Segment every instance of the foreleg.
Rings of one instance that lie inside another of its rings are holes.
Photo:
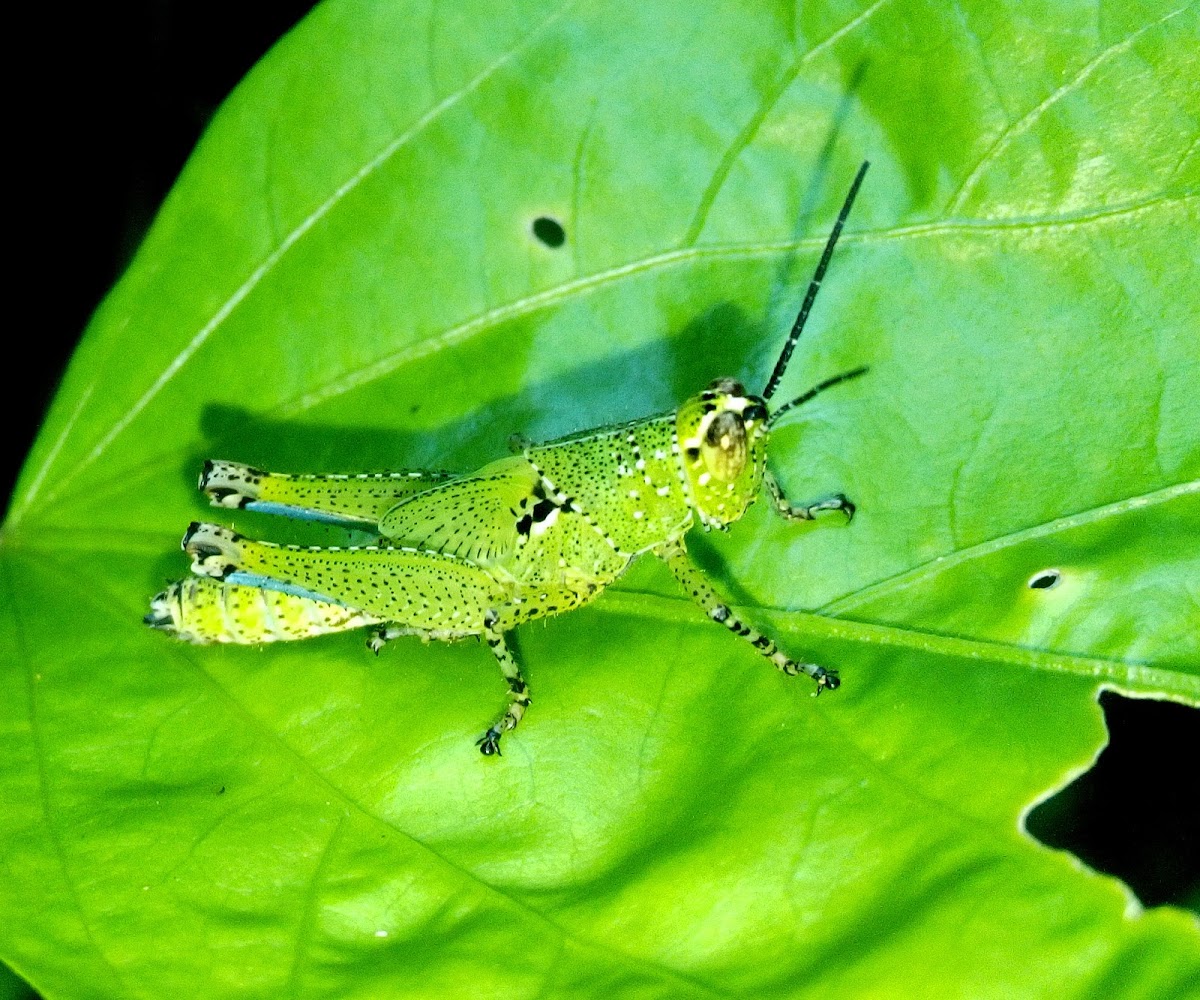
[[[853,517],[857,507],[843,494],[839,493],[806,504],[794,505],[786,498],[778,482],[768,469],[763,477],[771,497],[772,508],[787,520],[796,521],[813,521],[817,513],[828,510],[840,510],[846,515],[847,524]]]

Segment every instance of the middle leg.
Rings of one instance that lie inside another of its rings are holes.
[[[658,551],[684,589],[708,614],[712,620],[723,625],[735,634],[745,639],[782,672],[791,676],[803,673],[817,681],[817,694],[824,688],[835,689],[841,684],[837,672],[815,664],[796,661],[786,656],[769,637],[741,622],[718,596],[702,573],[688,558],[683,542],[680,540]]]
[[[504,633],[498,629],[498,616],[493,610],[486,614],[483,637],[495,656],[509,687],[510,702],[502,716],[484,734],[477,742],[482,755],[500,755],[499,740],[504,733],[515,728],[521,720],[531,701],[528,692],[528,687],[522,675],[519,664],[508,645]]]

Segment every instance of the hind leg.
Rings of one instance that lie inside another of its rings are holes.
[[[362,527],[375,527],[383,515],[397,503],[454,478],[453,473],[422,470],[400,472],[321,475],[271,473],[237,462],[211,460],[205,462],[198,485],[214,506],[233,509],[244,509],[305,520],[313,520]]]
[[[184,549],[192,556],[194,572],[227,583],[278,591],[295,597],[341,605],[383,624],[370,639],[372,649],[393,636],[416,634],[423,638],[451,641],[470,635],[482,635],[496,658],[508,683],[510,703],[503,715],[478,741],[482,754],[499,754],[499,737],[519,723],[530,701],[521,669],[506,642],[497,608],[504,610],[511,592],[485,569],[468,561],[437,552],[401,547],[324,548],[281,545],[249,539],[219,525],[194,523],[184,537]]]
[[[508,684],[510,701],[504,713],[484,734],[476,743],[484,755],[500,755],[499,741],[503,733],[513,729],[518,725],[530,703],[527,684],[522,675],[519,664],[508,645],[504,633],[497,628],[498,616],[493,612],[489,612],[485,619],[484,639],[493,653]]]

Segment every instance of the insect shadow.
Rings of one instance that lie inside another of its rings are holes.
[[[274,418],[218,402],[205,407],[200,421],[205,443],[194,449],[181,464],[178,475],[192,487],[205,459],[226,457],[268,467],[297,472],[431,468],[465,473],[508,453],[510,436],[518,433],[538,441],[671,409],[718,376],[742,376],[753,385],[765,378],[761,359],[777,347],[787,331],[767,330],[763,321],[750,318],[738,305],[723,301],[702,312],[677,333],[532,384],[494,385],[492,399],[479,402],[469,413],[439,425],[407,429],[432,392],[452,394],[455,386],[446,379],[446,358],[421,359],[387,376],[387,395],[397,401],[395,422],[392,426],[314,422]],[[478,346],[487,352],[489,338],[512,352],[506,330],[498,329],[482,334]]]
[[[387,395],[396,401],[396,426],[313,422],[271,417],[227,404],[212,403],[202,411],[201,428],[206,442],[190,452],[177,468],[178,481],[194,494],[197,519],[205,517],[209,507],[196,488],[196,476],[206,460],[217,456],[287,471],[319,473],[342,469],[377,471],[424,468],[466,473],[508,452],[514,434],[541,440],[672,409],[702,386],[721,376],[739,376],[753,386],[761,383],[785,332],[763,315],[752,316],[731,300],[712,304],[675,333],[531,384],[495,386],[500,394],[479,403],[461,417],[434,427],[405,428],[421,411],[432,390],[454,392],[454,385],[446,383],[446,357],[423,358],[387,376]],[[280,540],[300,544],[369,544],[374,536],[323,524],[244,512],[240,516],[246,525],[263,524]],[[701,533],[693,533],[693,550],[699,564],[739,602],[748,596]],[[478,348],[513,351],[510,331],[499,328],[478,335]],[[152,568],[156,579],[178,571],[178,554],[166,555]]]

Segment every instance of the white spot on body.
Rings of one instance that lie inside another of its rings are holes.
[[[703,472],[697,479],[698,484],[701,486],[706,486],[709,482],[712,476],[707,472]]]
[[[644,518],[644,512],[640,510],[635,510],[632,514],[633,518],[637,520]]]

